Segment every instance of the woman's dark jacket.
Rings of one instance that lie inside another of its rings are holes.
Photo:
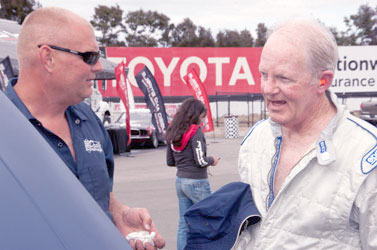
[[[177,167],[177,172],[176,176],[181,178],[198,179],[204,179],[208,177],[207,172],[207,167],[213,164],[214,160],[212,156],[207,157],[206,152],[207,150],[205,137],[200,127],[196,125],[191,125],[190,129],[187,131],[183,137],[181,146],[177,147],[168,142],[167,149],[167,165]]]

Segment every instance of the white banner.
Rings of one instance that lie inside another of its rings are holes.
[[[335,74],[335,77],[331,86],[332,90],[337,93],[362,92],[377,92],[377,46],[341,46],[339,49],[339,58]]]

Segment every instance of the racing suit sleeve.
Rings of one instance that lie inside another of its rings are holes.
[[[194,159],[197,165],[201,167],[206,167],[213,164],[214,162],[214,158],[210,156],[208,158],[206,155],[206,141],[203,132],[199,129],[193,137],[192,136],[191,145],[194,156]]]
[[[351,221],[355,221],[358,222],[359,229],[362,249],[377,249],[377,190],[377,169],[374,169],[369,175],[361,187],[356,197],[352,211],[351,217]]]
[[[175,160],[174,156],[173,151],[171,148],[171,145],[169,144],[168,143],[167,148],[166,161],[168,166],[173,167],[175,166]]]

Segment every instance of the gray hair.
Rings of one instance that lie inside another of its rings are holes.
[[[306,51],[308,62],[308,66],[312,72],[313,79],[318,79],[322,71],[329,70],[335,72],[338,59],[338,48],[334,37],[328,28],[314,19],[295,19],[279,24],[273,28],[269,35],[270,36],[276,32],[285,32],[291,39],[296,39],[305,44],[307,49]]]

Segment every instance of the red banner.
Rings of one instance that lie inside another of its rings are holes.
[[[189,88],[193,93],[196,99],[201,101],[205,106],[207,110],[207,114],[205,120],[205,125],[203,131],[205,132],[209,132],[214,130],[213,122],[212,117],[211,110],[207,94],[204,86],[194,69],[191,68],[189,72],[184,78]]]
[[[124,59],[125,65],[129,69],[127,77],[133,92],[134,96],[145,96],[138,87],[135,76],[146,65],[158,83],[162,96],[187,96],[192,95],[189,89],[185,87],[185,83],[183,78],[188,72],[190,68],[194,68],[206,89],[208,95],[227,95],[231,92],[235,94],[238,93],[260,93],[260,74],[258,68],[262,48],[181,48],[177,47],[167,48],[133,47],[107,47],[106,52],[108,59],[118,62]],[[116,91],[112,89],[112,83],[107,83],[108,89],[104,92],[104,96],[112,96],[116,95]]]
[[[129,104],[128,91],[126,78],[124,61],[123,63],[123,60],[115,69],[116,83],[116,87],[118,94],[122,101],[125,107],[126,113],[126,127],[128,138],[127,145],[130,145],[131,141],[130,126],[130,121]]]

